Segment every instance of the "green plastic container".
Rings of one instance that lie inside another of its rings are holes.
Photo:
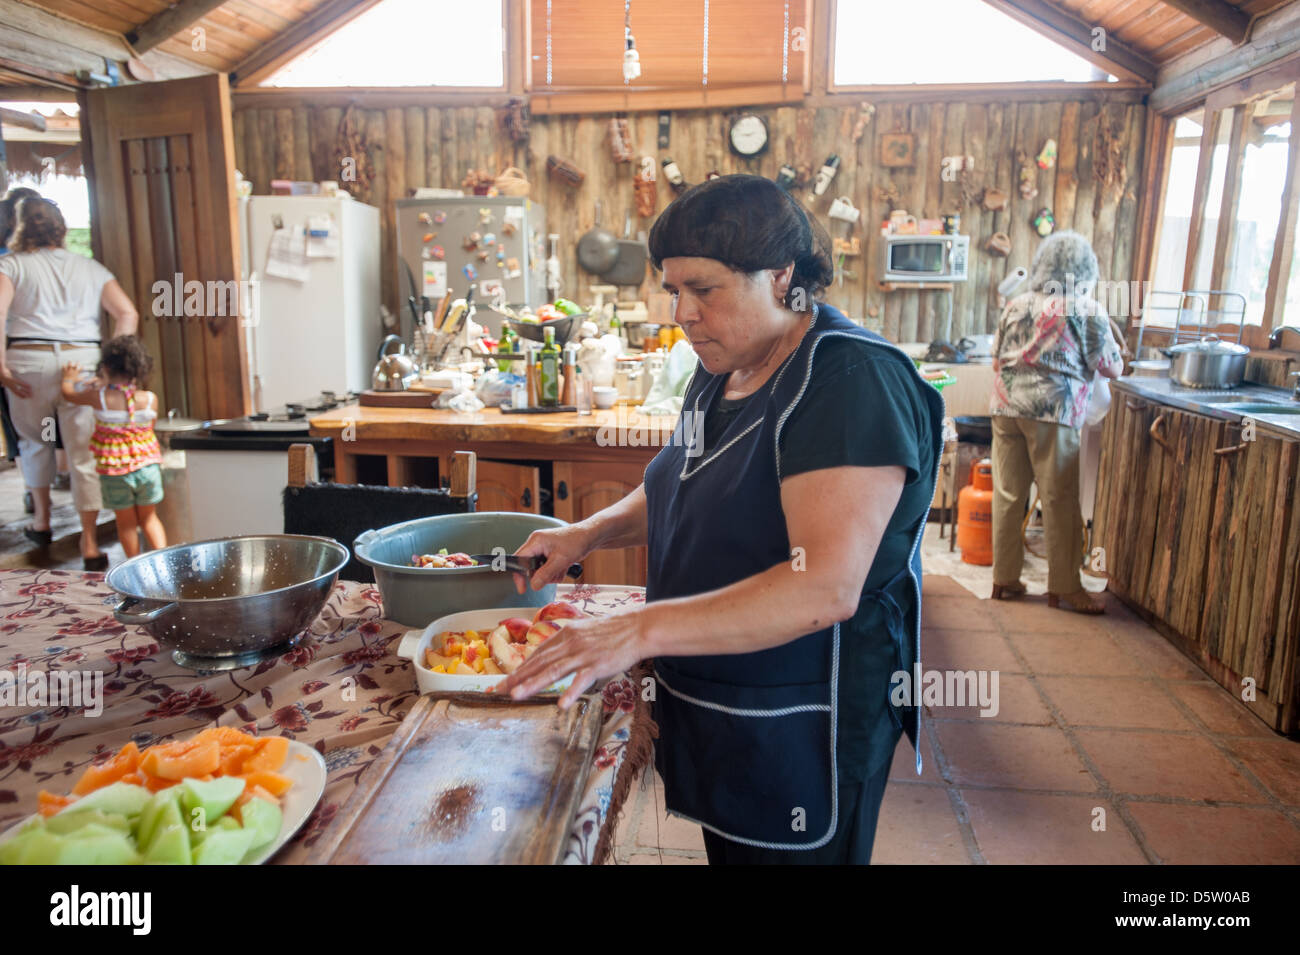
[[[534,530],[565,526],[566,522],[553,517],[509,512],[476,512],[423,518],[364,532],[355,541],[352,548],[357,559],[373,568],[383,602],[384,617],[410,627],[424,627],[434,620],[453,613],[501,607],[542,606],[555,600],[555,585],[549,585],[536,592],[530,587],[522,596],[515,591],[513,574],[493,570],[489,565],[481,568],[428,568],[411,566],[412,555],[436,553],[444,547],[451,553],[486,554],[501,546],[508,555],[522,545]]]

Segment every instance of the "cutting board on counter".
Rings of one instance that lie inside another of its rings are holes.
[[[518,702],[492,694],[428,694],[419,699],[375,763],[367,771],[330,830],[306,860],[314,864],[555,864],[562,858],[573,819],[586,784],[603,717],[599,696],[584,696],[566,712],[557,708],[554,697]]]
[[[434,407],[436,397],[446,389],[430,389],[414,386],[409,390],[385,392],[370,390],[363,391],[358,398],[359,404],[364,407],[423,408],[430,408]]]

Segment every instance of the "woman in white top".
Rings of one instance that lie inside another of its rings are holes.
[[[113,336],[135,333],[139,313],[111,273],[99,263],[67,251],[63,246],[67,229],[59,209],[49,200],[28,198],[19,203],[10,254],[0,258],[0,318],[5,332],[0,349],[0,383],[7,389],[13,423],[19,435],[21,469],[35,503],[34,520],[26,535],[40,546],[50,543],[50,485],[55,473],[54,438],[57,419],[69,457],[74,501],[82,519],[81,550],[86,570],[103,570],[108,564],[96,541],[96,523],[101,504],[100,486],[89,442],[95,426],[93,409],[68,403],[61,395],[62,366],[70,362],[94,368],[100,360],[100,309],[107,311],[113,320]]]

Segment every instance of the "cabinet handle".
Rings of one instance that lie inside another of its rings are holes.
[[[556,492],[559,500],[566,500],[568,497],[568,491],[566,481],[560,481],[557,488]]]
[[[1150,427],[1149,434],[1153,441],[1171,455],[1173,454],[1173,450],[1163,435],[1159,430],[1165,421],[1166,415],[1162,413],[1157,416]]]
[[[1236,454],[1246,449],[1247,444],[1238,444],[1238,445],[1215,449],[1213,453],[1217,456],[1224,457]]]
[[[530,488],[525,488],[521,497],[521,503],[524,508],[531,508],[532,504],[532,494]]]

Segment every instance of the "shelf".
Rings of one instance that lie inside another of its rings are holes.
[[[903,290],[930,290],[953,291],[955,283],[899,282],[901,283],[879,282],[878,286],[881,291],[888,292]]]

